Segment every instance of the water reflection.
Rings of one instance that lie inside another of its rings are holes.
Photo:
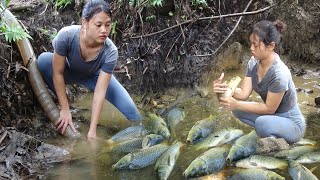
[[[157,175],[154,171],[153,165],[140,170],[130,171],[113,171],[110,167],[118,161],[123,156],[109,153],[101,153],[101,149],[109,145],[105,141],[118,131],[132,125],[121,113],[110,104],[106,103],[103,112],[99,121],[99,125],[97,131],[97,135],[101,140],[94,142],[90,142],[85,139],[78,140],[71,143],[69,141],[61,139],[53,141],[56,144],[69,148],[72,152],[73,156],[72,160],[59,164],[55,164],[46,172],[45,177],[48,179],[74,179],[78,180],[85,179],[106,179],[110,180],[115,179],[128,180],[157,179]],[[184,109],[186,116],[184,121],[177,125],[179,134],[177,138],[180,142],[185,142],[188,132],[196,121],[206,118],[211,114],[219,114],[217,121],[220,128],[230,127],[243,129],[244,133],[249,133],[252,129],[234,118],[231,113],[220,108],[217,102],[216,95],[207,98],[203,98],[199,96],[193,96],[187,99],[178,106]],[[302,103],[307,101],[312,104],[316,95],[320,94],[320,89],[314,88],[315,84],[319,84],[319,79],[311,79],[305,80],[300,77],[294,77],[294,81],[297,87],[309,88],[314,90],[314,94],[298,93],[299,106],[306,117],[310,112],[315,112],[316,110],[313,106],[309,106]],[[182,173],[195,158],[204,151],[196,151],[192,145],[188,145],[183,149],[169,178],[177,180],[184,179]],[[88,94],[80,98],[75,105],[80,108],[91,109],[92,94]],[[309,127],[305,137],[316,141],[320,144],[318,133],[319,129]],[[207,176],[199,179],[223,179],[227,177],[229,170],[234,167],[228,167],[217,176]],[[170,90],[163,94],[174,99],[185,90],[180,89],[178,91]],[[243,70],[228,72],[226,78],[230,78],[236,75],[243,76]],[[284,177],[289,178],[287,170],[275,171]],[[89,124],[83,124],[80,131],[86,133],[88,129]],[[80,115],[88,119],[90,118],[90,110]],[[310,169],[316,166],[320,166],[320,163],[305,165]],[[256,101],[260,99],[256,94],[252,94],[251,99]],[[313,173],[320,178],[320,170],[316,169]],[[134,97],[137,103],[141,97]]]

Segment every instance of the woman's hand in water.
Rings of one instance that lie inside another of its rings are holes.
[[[237,109],[239,105],[238,101],[232,97],[227,98],[221,97],[220,99],[220,103],[223,108],[227,109],[232,111],[233,110]]]
[[[58,120],[55,124],[55,127],[56,125],[58,131],[60,131],[63,135],[66,130],[69,124],[70,126],[75,133],[76,131],[76,130],[73,123],[72,118],[72,116],[70,110],[66,110],[62,109],[61,111],[60,109],[60,116]]]
[[[94,140],[98,137],[96,137],[96,132],[97,131],[93,130],[90,129],[87,135],[88,140]]]
[[[222,73],[220,77],[217,79],[213,81],[213,92],[218,93],[224,93],[227,89],[227,84],[224,82],[222,82],[224,75],[224,73]]]

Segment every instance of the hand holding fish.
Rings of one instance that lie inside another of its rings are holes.
[[[237,109],[239,104],[238,105],[238,101],[235,98],[231,97],[222,97],[218,100],[220,100],[220,105],[224,108],[229,110],[233,110]]]
[[[217,93],[221,94],[226,92],[227,90],[227,86],[226,82],[221,83],[223,82],[222,81],[224,77],[224,73],[222,73],[219,78],[213,81],[213,90],[216,94]]]

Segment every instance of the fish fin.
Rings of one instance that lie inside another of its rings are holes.
[[[312,168],[311,167],[310,172],[312,172],[316,170],[318,166],[316,166]]]
[[[142,149],[144,149],[150,147],[150,142],[149,144],[150,140],[150,137],[147,136],[143,138],[142,145]]]

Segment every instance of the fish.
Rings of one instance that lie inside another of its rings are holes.
[[[227,86],[227,90],[223,93],[217,93],[218,99],[222,98],[220,97],[228,98],[232,96],[234,92],[241,80],[242,79],[238,76],[235,77],[234,77],[228,82]]]
[[[140,126],[132,126],[125,129],[121,131],[120,131],[114,135],[108,140],[106,141],[110,143],[115,142],[123,141],[131,139],[138,137],[145,136],[143,135],[149,134],[149,131],[144,128],[145,127],[138,125]]]
[[[241,170],[237,170],[237,173],[227,178],[227,180],[285,180],[285,178],[274,172],[269,170],[259,169],[243,169]]]
[[[297,142],[296,141],[295,145],[308,145],[315,146],[317,143],[318,142],[307,139],[303,138],[302,138]]]
[[[185,177],[185,178],[196,177],[207,175],[218,172],[224,168],[226,163],[226,157],[229,151],[229,148],[225,147],[216,147],[208,150],[203,153],[194,160],[191,163],[183,173]]]
[[[237,160],[245,158],[250,156],[251,155],[255,154],[257,147],[259,138],[255,130],[254,130],[249,133],[249,134],[242,136],[236,140],[234,144],[233,144],[227,157],[227,160],[231,162],[237,161]]]
[[[143,123],[145,124],[145,128],[152,132],[152,133],[159,134],[166,138],[167,138],[171,135],[170,134],[169,130],[165,121],[162,117],[155,115],[157,114],[151,113],[147,113],[147,115],[149,118],[144,119]]]
[[[215,120],[216,116],[210,115],[209,117],[196,122],[192,128],[190,130],[188,134],[186,142],[189,143],[193,144],[202,140],[214,131],[214,127],[218,124],[217,123]]]
[[[282,169],[282,170],[288,167],[288,164],[286,160],[282,160],[271,156],[257,155],[253,155],[247,158],[243,159],[242,159],[236,162],[236,167],[249,168],[257,168],[274,169]]]
[[[157,160],[155,164],[155,170],[157,173],[160,180],[164,180],[168,179],[169,176],[172,171],[175,164],[180,154],[181,149],[183,145],[181,142],[176,142],[167,149]]]
[[[234,129],[228,128],[230,129],[223,129],[219,131],[215,132],[211,134],[202,141],[196,144],[196,148],[197,150],[201,149],[214,147],[222,145],[233,141],[243,135],[243,131],[239,129]]]
[[[153,146],[154,145],[159,143],[163,140],[163,136],[154,134],[150,134],[144,137],[140,137],[132,139],[125,141],[120,142],[110,147],[108,151],[110,152],[121,153],[127,153],[132,152],[135,150]]]
[[[296,162],[301,163],[306,163],[304,164],[311,163],[320,162],[320,152],[318,151],[314,152],[310,152],[305,154],[301,156],[297,159],[296,158]]]
[[[167,150],[169,146],[163,144],[159,144],[148,148],[146,148],[129,153],[121,158],[118,162],[113,165],[112,164],[112,169],[115,170],[130,170],[141,169],[145,167],[149,166],[155,163],[158,158]]]
[[[275,154],[274,157],[280,158],[284,158],[288,160],[290,159],[291,160],[295,160],[304,154],[306,154],[306,153],[314,151],[316,148],[312,146],[297,146],[287,150],[283,150]]]
[[[172,109],[171,109],[167,115],[167,117],[166,118],[168,127],[170,130],[172,132],[174,128],[179,122],[184,120],[185,116],[186,116],[183,110],[179,108],[174,108]]]
[[[294,180],[318,180],[318,178],[308,169],[299,163],[293,160],[289,160],[289,166],[288,170],[290,177]]]

